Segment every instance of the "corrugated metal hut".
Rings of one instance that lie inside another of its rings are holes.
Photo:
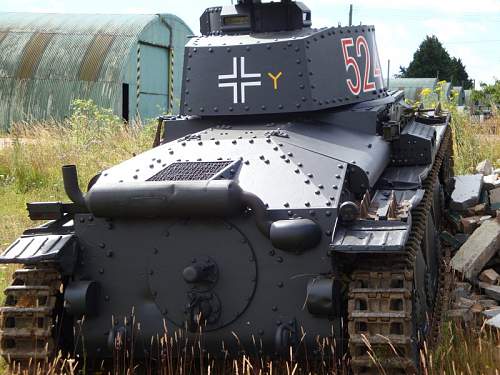
[[[168,14],[146,15],[39,14],[35,13],[0,13],[0,129],[6,130],[14,122],[50,119],[61,120],[68,116],[73,99],[91,99],[101,107],[112,109],[114,113],[130,121],[138,118],[145,120],[154,117],[163,112],[178,110],[181,85],[184,48],[188,36],[192,33],[188,26],[176,16]]]
[[[465,103],[465,94],[464,90],[462,86],[455,86],[452,88],[453,96],[454,94],[454,99],[457,105],[459,106],[463,106]]]
[[[404,90],[405,94],[405,98],[412,100],[421,100],[421,93],[424,88],[431,89],[433,92],[436,87],[437,83],[437,78],[397,78],[389,80],[389,90]]]
[[[445,101],[449,101],[450,100],[451,92],[452,87],[450,82],[446,82],[442,85],[441,90],[441,100]]]
[[[468,107],[470,107],[473,105],[472,98],[472,91],[474,90],[468,89],[466,90],[464,90],[464,105]]]

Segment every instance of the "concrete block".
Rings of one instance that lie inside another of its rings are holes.
[[[467,234],[472,234],[475,230],[480,224],[481,218],[481,216],[472,216],[468,217],[465,217],[460,220],[463,232]]]
[[[454,309],[448,310],[446,314],[448,318],[457,322],[464,321],[462,322],[467,322],[471,321],[473,317],[473,313],[468,309],[464,308],[466,309]]]
[[[493,173],[493,166],[490,160],[486,159],[482,161],[476,166],[476,171],[481,174],[485,175],[489,175]]]
[[[484,187],[486,190],[490,190],[497,187],[500,187],[500,179],[499,179],[497,174],[493,174],[489,175],[483,176],[483,183]]]
[[[453,305],[453,308],[456,309],[468,309],[475,305],[476,303],[477,302],[473,300],[468,298],[463,297],[459,297],[455,302]]]
[[[493,285],[497,285],[500,280],[500,276],[496,271],[491,268],[484,270],[479,276],[479,280],[488,284]]]
[[[496,210],[500,209],[500,187],[498,188],[496,188],[489,191],[489,198],[490,206],[491,210]]]
[[[450,209],[461,212],[463,212],[479,203],[480,196],[483,183],[483,176],[478,174],[476,175],[471,175],[455,176],[455,188],[451,196]]]
[[[451,261],[452,268],[461,273],[467,280],[473,280],[481,271],[490,259],[495,255],[499,248],[500,244],[500,223],[497,219],[484,222],[467,240],[461,247],[454,256]]]
[[[500,314],[500,307],[498,307],[489,309],[483,311],[482,314],[484,317],[489,319],[494,317]]]
[[[486,324],[490,326],[495,327],[495,328],[500,329],[500,315],[497,315],[492,318],[485,321],[485,325]]]
[[[468,210],[468,214],[471,216],[484,216],[486,212],[486,208],[487,208],[485,203],[481,203],[469,209]]]
[[[488,297],[492,298],[497,301],[500,301],[500,286],[492,285],[483,282],[479,282],[479,287],[483,289],[485,293]]]
[[[481,299],[476,302],[478,303],[485,309],[489,309],[497,307],[500,308],[497,301],[489,299]]]
[[[473,314],[477,314],[481,313],[484,309],[484,308],[481,304],[477,303],[476,303],[472,306],[471,306],[470,310]]]
[[[454,288],[452,292],[452,299],[453,297],[456,301],[457,300],[462,297],[467,298],[471,293],[471,284],[470,284],[466,282],[456,282]]]

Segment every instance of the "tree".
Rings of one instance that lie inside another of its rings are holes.
[[[481,90],[473,90],[472,95],[472,101],[477,104],[484,105],[493,105],[491,104],[498,105],[500,102],[500,80],[496,79],[494,83],[490,85],[484,84],[486,83],[481,83]]]
[[[400,77],[409,78],[437,77],[441,80],[451,81],[454,86],[463,85],[465,89],[471,87],[472,85],[464,66],[460,58],[451,57],[436,36],[432,35],[426,37],[414,54],[413,59],[407,68],[400,67],[401,72]]]
[[[465,67],[462,62],[460,58],[453,57],[451,60],[451,80],[454,85],[462,86],[466,89],[472,88],[472,82],[469,78],[468,74],[465,69]]]

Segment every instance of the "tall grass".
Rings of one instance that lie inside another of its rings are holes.
[[[451,125],[454,133],[454,151],[455,155],[454,162],[456,175],[460,174],[475,173],[475,168],[478,163],[484,159],[488,159],[499,168],[500,166],[500,116],[496,116],[480,123],[471,122],[468,114],[458,112],[453,108]]]
[[[8,137],[13,140],[12,146],[0,148],[0,251],[4,248],[27,227],[31,225],[25,210],[25,204],[29,201],[66,200],[62,183],[60,168],[66,164],[78,164],[81,188],[98,172],[151,147],[155,129],[154,124],[139,126],[126,125],[108,111],[96,107],[92,102],[81,101],[76,103],[73,114],[65,123],[20,124],[14,127]],[[436,349],[421,352],[423,370],[429,375],[446,374],[497,374],[500,361],[500,338],[498,332],[492,332],[480,326],[464,328],[447,322],[444,336]],[[455,162],[456,173],[471,173],[479,161],[488,158],[500,167],[500,117],[496,117],[483,124],[471,124],[467,116],[453,109],[452,127],[454,132]],[[204,374],[307,374],[311,373],[346,374],[345,362],[321,362],[317,364],[299,362],[293,356],[277,362],[243,356],[227,362],[221,367],[208,357],[202,362],[180,364],[184,366],[192,365]],[[37,375],[48,374],[74,374],[74,363],[72,359],[56,358],[56,366],[39,370]],[[11,268],[4,268],[0,272],[0,289],[4,288],[10,277]],[[129,362],[120,362],[120,366],[114,373],[131,373]],[[180,368],[166,362],[165,374],[178,373]],[[164,336],[163,341],[165,345],[173,345],[172,337]],[[325,343],[325,350],[335,351],[334,343]],[[185,374],[192,367],[182,367]]]

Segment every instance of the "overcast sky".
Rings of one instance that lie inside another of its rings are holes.
[[[349,4],[353,4],[354,10],[353,20],[355,24],[361,23],[375,25],[381,62],[384,67],[384,77],[386,73],[387,60],[391,59],[391,75],[398,72],[400,65],[407,66],[418,46],[426,35],[435,34],[451,55],[461,58],[470,77],[479,81],[492,82],[495,77],[500,79],[500,0],[411,0],[304,0],[312,11],[313,27],[336,26],[339,22],[347,25]],[[195,33],[199,32],[199,15],[209,6],[230,4],[232,0],[51,0],[0,0],[0,11],[50,12],[63,13],[173,13],[185,20]]]

